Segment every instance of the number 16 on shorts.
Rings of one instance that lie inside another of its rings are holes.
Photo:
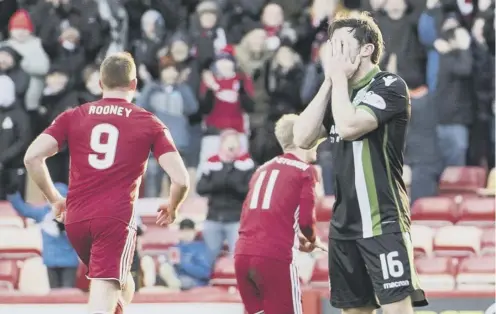
[[[385,280],[389,280],[391,277],[396,278],[401,278],[404,274],[404,268],[402,262],[397,259],[399,255],[398,251],[394,251],[387,253],[383,253],[379,255],[381,266],[384,281]]]

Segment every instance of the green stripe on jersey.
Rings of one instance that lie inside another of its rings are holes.
[[[364,139],[363,141],[362,160],[365,180],[368,196],[370,207],[370,212],[372,224],[372,232],[374,236],[382,234],[381,219],[376,186],[374,173],[372,163],[369,141],[368,139]]]

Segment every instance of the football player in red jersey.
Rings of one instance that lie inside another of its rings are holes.
[[[249,314],[302,314],[301,295],[297,270],[293,262],[293,250],[299,248],[294,245],[299,242],[301,250],[308,252],[320,246],[316,236],[314,212],[315,198],[315,185],[317,181],[316,169],[308,163],[315,160],[316,149],[304,150],[296,147],[293,142],[293,127],[297,115],[285,115],[276,123],[275,134],[285,153],[274,158],[257,169],[251,180],[248,193],[243,206],[238,239],[235,252],[235,267],[238,286],[245,307]]]
[[[133,207],[151,150],[172,181],[169,202],[159,208],[157,223],[163,226],[173,222],[175,214],[186,195],[189,187],[189,179],[187,171],[167,128],[152,114],[130,102],[134,96],[137,83],[135,62],[128,53],[117,53],[107,57],[100,67],[100,82],[103,92],[102,99],[64,112],[31,144],[25,156],[25,164],[29,174],[51,204],[57,217],[64,219],[69,240],[89,270],[87,275],[91,280],[89,300],[90,314],[105,314],[122,313],[123,307],[131,301],[134,290],[134,283],[130,271],[136,240],[136,225]],[[46,167],[45,159],[55,154],[66,144],[70,150],[70,179],[67,201],[56,191]]]

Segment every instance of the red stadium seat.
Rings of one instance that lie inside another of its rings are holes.
[[[413,247],[414,249],[415,257],[428,256],[432,254],[433,250],[434,230],[428,226],[422,225],[417,225],[415,224],[411,226],[411,235]]]
[[[21,269],[19,277],[19,291],[28,294],[45,294],[49,293],[50,289],[49,281],[46,267],[41,257],[35,257],[24,260],[22,263]]]
[[[37,256],[41,255],[42,244],[41,233],[39,229],[35,227],[22,229],[20,228],[0,228],[0,258],[20,259]]]
[[[179,241],[179,231],[171,228],[166,228],[155,226],[153,227],[149,227],[140,238],[141,245],[143,254],[152,255],[158,255],[164,253],[165,250],[171,246],[177,244]]]
[[[482,230],[474,226],[447,226],[439,229],[435,235],[434,244],[434,252],[436,256],[443,256],[464,257],[479,254],[481,246]]]
[[[456,203],[451,198],[443,197],[428,197],[416,200],[412,207],[411,213],[412,221],[419,222],[422,224],[426,224],[430,226],[437,227],[451,225],[458,219],[458,211]]]
[[[0,260],[0,288],[8,290],[13,290],[17,288],[19,277],[19,270],[18,261],[14,260]]]
[[[329,222],[331,218],[333,206],[335,201],[335,197],[333,196],[324,196],[316,205],[316,217],[317,221]]]
[[[415,259],[415,264],[421,285],[424,290],[431,291],[451,291],[455,289],[456,261],[449,257],[433,257],[429,258]]]
[[[15,210],[14,210],[9,202],[5,201],[0,201],[0,228],[7,227],[16,227],[21,228],[25,227],[25,222],[23,218],[19,216]]]
[[[142,220],[143,224],[150,226],[156,226],[157,211],[160,204],[166,203],[166,200],[162,198],[140,198],[136,200],[134,205],[134,209],[139,216]]]
[[[456,278],[458,290],[471,291],[492,291],[494,294],[495,280],[495,256],[480,256],[478,257],[472,257],[462,260],[459,266],[458,273]]]
[[[468,166],[464,167],[447,167],[442,174],[440,181],[439,190],[441,195],[447,195],[452,196],[459,195],[476,194],[479,189],[485,187],[487,175],[486,169],[482,167],[475,167]]]
[[[489,227],[494,226],[495,213],[496,211],[495,200],[492,198],[467,198],[463,200],[460,206],[460,219],[458,224],[471,225],[475,225],[483,227]]]
[[[220,257],[217,261],[214,267],[214,271],[210,283],[217,286],[236,286],[236,280],[234,264],[234,260],[229,257]]]
[[[481,255],[495,255],[495,228],[491,228],[489,229],[484,229],[483,232],[481,242]]]
[[[318,287],[329,288],[329,277],[328,260],[328,256],[324,255],[316,260],[311,280],[311,286]]]

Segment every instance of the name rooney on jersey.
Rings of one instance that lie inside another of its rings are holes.
[[[113,115],[124,116],[129,117],[132,111],[133,110],[129,108],[125,108],[117,105],[113,105],[97,106],[92,105],[89,109],[89,114],[104,115]]]

